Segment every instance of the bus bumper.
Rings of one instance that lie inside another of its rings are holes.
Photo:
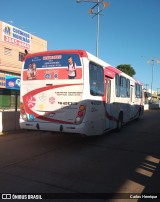
[[[88,132],[86,125],[88,125],[87,123],[83,122],[80,124],[62,124],[42,122],[27,122],[22,119],[20,119],[20,127],[21,129],[34,130],[51,131],[65,133],[73,133],[77,134],[76,133],[80,134],[89,135]]]

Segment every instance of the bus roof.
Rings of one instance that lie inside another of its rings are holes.
[[[66,54],[64,53],[69,54],[79,54],[81,58],[82,57],[87,57],[88,59],[88,55],[86,51],[84,50],[49,50],[51,51],[47,51],[32,53],[30,53],[26,55],[24,60],[26,60],[28,58],[37,56],[41,56],[51,54],[63,54],[61,53]]]

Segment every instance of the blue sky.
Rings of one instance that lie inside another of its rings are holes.
[[[111,4],[103,12],[104,16],[100,16],[99,51],[99,57],[114,66],[121,64],[130,64],[135,69],[136,73],[135,78],[141,81],[145,84],[149,84],[148,88],[150,87],[152,75],[152,69],[151,65],[147,64],[147,60],[154,57],[160,59],[160,0],[105,0]],[[95,55],[96,53],[96,17],[92,19],[92,15],[88,14],[88,10],[95,4],[89,3],[76,3],[76,0],[31,0],[23,1],[19,0],[9,1],[0,0],[1,9],[0,16],[0,20],[6,22],[13,21],[12,25],[22,29],[30,33],[38,36],[48,41],[48,50],[57,49],[84,49]],[[154,78],[153,87],[156,91],[160,86],[160,64],[154,66]]]

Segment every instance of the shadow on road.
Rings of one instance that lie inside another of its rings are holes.
[[[160,149],[159,145],[160,139],[160,123],[159,125],[160,115],[159,111],[146,112],[144,117],[138,122],[132,122],[124,127],[120,133],[110,132],[102,136],[88,137],[82,137],[77,135],[50,133],[52,132],[29,131],[23,133],[0,136],[0,174],[1,180],[0,182],[1,192],[36,193],[77,193],[79,198],[81,193],[89,193],[91,198],[98,197],[97,201],[113,201],[117,193],[121,193],[116,201],[127,201],[131,197],[135,201],[143,201],[142,195],[149,196],[160,192]],[[91,193],[102,193],[102,200],[100,195],[96,196]],[[110,195],[108,194],[113,194],[111,200],[107,199]],[[72,199],[71,201],[76,201]]]

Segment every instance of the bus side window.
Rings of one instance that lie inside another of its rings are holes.
[[[108,80],[107,83],[107,88],[106,86],[107,93],[106,91],[107,97],[107,103],[110,103],[111,99],[111,80]]]
[[[118,74],[116,74],[115,81],[116,93],[116,97],[120,97],[120,78]]]
[[[130,97],[130,81],[131,80],[127,79],[127,97]]]
[[[142,86],[140,84],[140,98],[142,98]]]
[[[102,67],[93,63],[90,62],[89,67],[90,83],[90,94],[94,96],[104,96],[104,72]]]
[[[135,84],[135,88],[136,86],[135,91],[135,97],[138,98],[142,98],[142,86],[138,84]]]
[[[121,97],[124,97],[122,98],[127,97],[127,87],[126,78],[122,76],[120,76],[120,91]]]

